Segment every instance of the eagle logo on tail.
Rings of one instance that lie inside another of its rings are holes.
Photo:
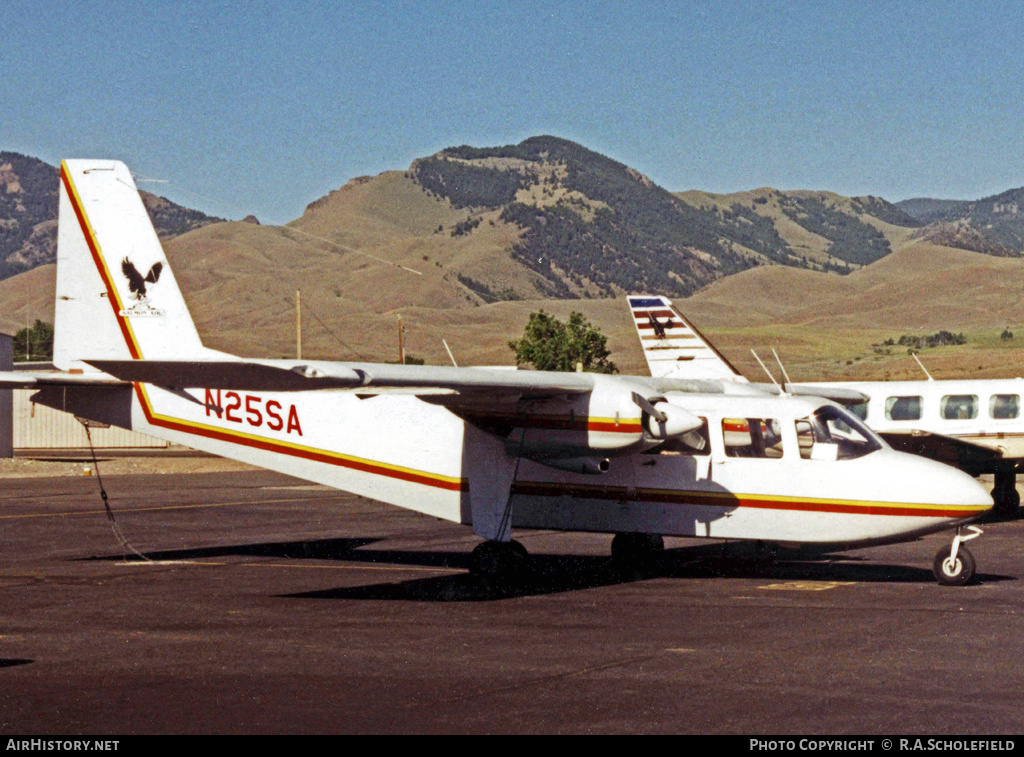
[[[655,332],[655,334],[658,339],[662,339],[666,338],[666,328],[674,328],[675,326],[670,315],[666,322],[659,322],[656,316],[651,312],[647,312],[646,314]]]
[[[162,315],[163,311],[153,309],[149,304],[147,298],[147,284],[154,284],[158,281],[163,268],[163,263],[159,261],[153,264],[144,277],[126,256],[122,261],[121,269],[128,282],[128,286],[132,297],[137,303],[130,308],[120,311],[121,315],[129,316],[134,315]]]

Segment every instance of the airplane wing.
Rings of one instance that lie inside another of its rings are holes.
[[[892,447],[900,451],[907,452],[932,459],[961,469],[975,476],[992,471],[993,464],[1004,457],[998,449],[946,435],[923,431],[908,431],[906,432],[882,432],[878,434]]]
[[[674,428],[689,428],[694,419],[685,409],[669,405],[664,399],[665,392],[732,394],[762,394],[750,385],[704,380],[656,379],[641,377],[505,369],[277,360],[258,361],[246,360],[174,361],[162,360],[95,360],[86,362],[120,381],[154,384],[181,395],[187,389],[225,389],[251,392],[330,390],[351,392],[363,399],[383,394],[410,394],[432,404],[443,406],[467,420],[487,424],[497,417],[507,419],[522,400],[540,402],[556,413],[567,413],[570,419],[585,395],[588,412],[604,411],[610,417],[635,418],[644,412],[667,430]]]
[[[338,363],[323,361],[241,360],[237,361],[97,360],[88,363],[123,381],[148,383],[177,389],[202,388],[259,391],[304,391],[320,389],[345,389],[368,395],[399,391],[412,394],[465,393],[513,394],[541,397],[590,392],[594,386],[593,374],[401,365],[365,363]]]
[[[846,406],[861,404],[870,401],[870,396],[860,391],[845,387],[798,384],[787,383],[783,386],[786,393],[795,396],[821,397]],[[758,384],[761,388],[770,389],[770,385]]]

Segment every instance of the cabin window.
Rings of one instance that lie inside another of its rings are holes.
[[[680,436],[670,439],[663,443],[646,451],[647,454],[682,455],[701,456],[710,454],[709,428],[707,419],[701,418],[703,426]]]
[[[812,460],[845,460],[857,458],[882,448],[882,444],[875,435],[864,426],[856,417],[833,406],[823,406],[811,416],[796,421],[796,429],[801,458]]]
[[[1019,417],[1020,405],[1020,399],[1019,395],[1013,394],[1004,394],[1002,395],[993,395],[990,400],[990,417],[994,419],[1015,419]]]
[[[942,398],[940,405],[940,414],[943,419],[952,420],[956,420],[973,419],[977,417],[978,411],[978,397],[975,395],[947,395]]]
[[[922,396],[898,396],[887,398],[885,402],[885,419],[895,421],[913,421],[920,420],[921,416],[921,410]]]
[[[759,418],[742,418],[740,419],[723,419],[722,426],[726,455],[730,457],[765,458],[781,458],[783,454],[781,427],[778,420]]]

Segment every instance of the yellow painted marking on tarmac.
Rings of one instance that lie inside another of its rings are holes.
[[[194,509],[239,506],[254,506],[309,501],[309,497],[296,497],[267,500],[247,500],[231,502],[209,503],[128,508],[118,508],[114,510],[115,514]],[[48,513],[33,513],[14,515],[0,515],[0,520],[77,516],[103,514],[102,510],[93,509]]]
[[[422,566],[385,566],[347,563],[343,564],[297,564],[258,562],[242,562],[236,563],[190,560],[168,561],[151,561],[131,560],[117,563],[117,565],[128,567],[145,566],[189,565],[203,567],[213,566],[218,567],[233,565],[241,567],[271,567],[297,569],[330,570],[369,570],[399,572],[422,572],[456,574],[467,572],[463,569],[439,567],[435,568]]]
[[[264,491],[298,491],[302,490],[309,491],[341,491],[322,484],[311,484],[309,485],[294,485],[272,486],[263,486],[258,488]]]
[[[291,564],[253,562],[239,564],[248,567],[275,567],[297,569],[358,570],[370,570],[398,572],[406,572],[410,571],[419,572],[444,573],[454,574],[465,573],[465,569],[439,567],[435,568],[422,566],[386,566],[361,564],[331,564],[323,565],[301,564]]]
[[[757,588],[764,590],[799,591],[824,591],[834,589],[838,587],[845,586],[854,585],[854,582],[824,581],[794,581],[782,583],[765,585]]]
[[[162,567],[166,566],[189,565],[213,565],[217,566],[227,564],[221,563],[200,562],[189,560],[153,560],[148,559],[144,560],[125,560],[118,564],[126,567],[143,566],[158,566]]]

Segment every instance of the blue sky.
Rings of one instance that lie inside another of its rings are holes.
[[[1007,2],[554,2],[235,2],[5,0],[1,5],[0,149],[26,153],[55,164],[65,157],[119,158],[139,177],[168,181],[140,186],[192,207],[236,219],[252,212],[266,222],[282,223],[300,216],[305,205],[356,176],[406,168],[412,160],[452,145],[498,146],[543,133],[568,138],[642,171],[666,189],[730,192],[760,187],[826,189],[849,195],[874,194],[893,201],[920,196],[971,200],[1024,184],[1024,53],[1024,5]]]

